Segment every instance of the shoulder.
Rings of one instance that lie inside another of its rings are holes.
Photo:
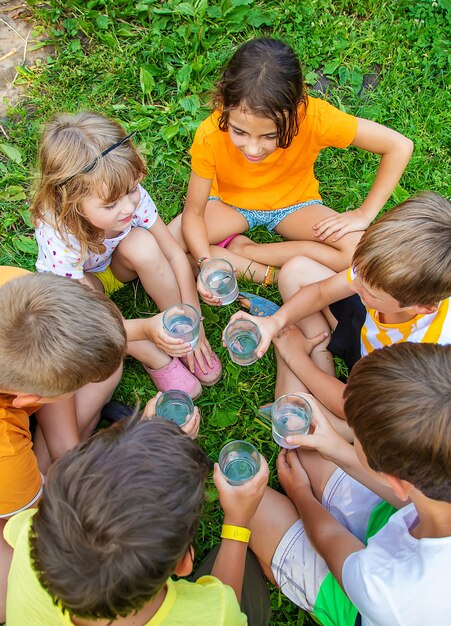
[[[0,266],[0,286],[8,282],[13,279],[30,274],[28,270],[21,268],[13,266]]]
[[[219,115],[220,115],[219,111],[215,111],[200,124],[196,131],[195,140],[200,141],[204,140],[218,133],[222,136],[223,132],[219,130],[218,123]]]
[[[227,626],[245,626],[247,620],[244,614],[242,613],[234,591],[215,577],[209,575],[203,576],[193,583],[185,580],[180,580],[175,583],[178,599],[189,613],[196,616],[194,623],[199,626],[202,624],[211,624]],[[211,616],[214,616],[214,621],[210,622]]]
[[[9,519],[4,529],[4,538],[11,547],[16,548],[21,543],[25,541],[28,542],[28,534],[34,514],[36,513],[36,509],[28,509],[15,515]]]

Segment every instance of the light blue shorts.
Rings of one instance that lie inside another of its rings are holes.
[[[318,199],[298,203],[284,208],[266,211],[260,210],[243,209],[230,204],[235,209],[247,220],[249,226],[249,230],[257,226],[263,225],[270,231],[274,231],[277,225],[287,216],[307,206],[314,204],[318,204],[323,205],[322,201]],[[217,200],[222,201],[220,197],[212,196],[208,200]]]

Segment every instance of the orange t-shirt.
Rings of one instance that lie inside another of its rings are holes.
[[[43,480],[38,469],[36,457],[32,451],[32,441],[29,426],[29,415],[35,411],[37,407],[27,407],[23,410],[12,407],[13,394],[0,394],[0,515],[7,515],[29,504],[39,491]],[[0,266],[0,287],[11,280],[29,273],[28,271],[20,268],[5,266]]]
[[[273,210],[287,207],[310,200],[320,200],[319,184],[314,174],[313,166],[321,150],[327,147],[346,148],[352,143],[357,130],[357,118],[341,111],[323,100],[309,97],[306,113],[299,127],[299,131],[287,149],[278,148],[264,160],[258,163],[249,163],[230,139],[228,132],[219,130],[218,125],[219,112],[215,111],[210,117],[203,121],[197,130],[190,152],[192,159],[192,170],[200,177],[212,180],[211,195],[219,196],[226,203],[243,209],[260,210]]]

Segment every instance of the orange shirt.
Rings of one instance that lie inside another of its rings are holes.
[[[38,469],[36,457],[32,451],[32,441],[29,429],[29,415],[35,411],[37,407],[27,407],[23,410],[12,407],[12,401],[15,396],[8,394],[0,394],[0,515],[6,515],[15,511],[28,504],[36,496],[41,486],[42,479]],[[14,278],[29,274],[27,270],[14,267],[0,266],[0,287]]]
[[[192,159],[192,170],[200,177],[212,180],[211,195],[219,196],[226,203],[243,209],[260,210],[271,210],[283,208],[309,200],[320,200],[319,184],[314,174],[313,166],[321,150],[327,147],[346,148],[352,143],[357,130],[357,118],[341,111],[323,100],[309,97],[306,114],[300,125],[299,132],[287,149],[278,148],[264,160],[258,163],[249,163],[230,139],[228,132],[220,131],[217,124],[219,114],[218,110],[202,122],[197,131],[190,151]]]

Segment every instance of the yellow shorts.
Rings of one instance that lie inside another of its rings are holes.
[[[90,272],[99,279],[103,286],[106,294],[110,295],[116,291],[124,287],[124,283],[123,283],[116,278],[113,273],[109,265],[106,269],[101,272]]]

